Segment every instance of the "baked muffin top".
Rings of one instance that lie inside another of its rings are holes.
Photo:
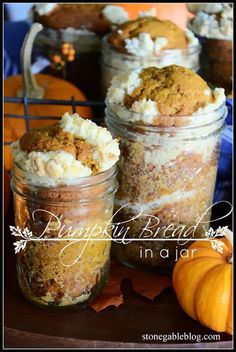
[[[175,65],[171,65],[163,68],[150,67],[134,71],[129,74],[119,75],[114,77],[107,94],[107,102],[110,108],[122,118],[132,121],[138,121],[142,120],[145,124],[156,125],[164,125],[169,126],[184,123],[183,116],[201,115],[205,112],[213,111],[225,101],[224,89],[220,88],[210,89],[205,81],[196,72],[184,67]],[[175,121],[169,117],[183,117]],[[168,117],[163,119],[160,117]]]
[[[112,45],[118,48],[124,47],[128,40],[134,38],[138,38],[141,33],[148,33],[153,41],[159,38],[165,38],[166,42],[161,49],[183,49],[188,47],[188,41],[186,37],[185,32],[176,25],[171,21],[167,20],[161,20],[155,17],[151,16],[144,16],[146,17],[141,17],[134,20],[126,22],[118,26],[119,27],[108,36],[108,42]]]
[[[161,69],[154,67],[145,68],[141,71],[139,76],[142,82],[133,90],[131,94],[126,94],[124,100],[124,105],[129,109],[133,104],[133,103],[144,99],[153,101],[157,103],[159,113],[164,116],[181,115],[190,115],[201,107],[213,102],[214,98],[207,84],[199,75],[187,68],[175,65],[171,65]]]
[[[33,129],[23,135],[19,141],[13,143],[11,147],[15,162],[21,166],[24,170],[38,178],[43,177],[48,177],[55,180],[64,180],[69,181],[79,177],[94,175],[107,170],[115,164],[119,157],[120,152],[117,140],[113,139],[111,134],[106,128],[98,126],[90,120],[84,119],[77,114],[73,114],[65,113],[60,122],[54,125]]]
[[[95,162],[93,159],[92,144],[86,141],[70,132],[66,132],[61,128],[60,124],[55,124],[55,125],[36,128],[31,130],[23,135],[20,139],[20,147],[22,151],[29,153],[34,151],[38,152],[63,151],[71,154],[76,160],[80,160],[84,164],[94,169],[95,167]]]
[[[33,19],[48,28],[55,29],[55,30],[68,28],[68,27],[76,29],[86,29],[99,34],[105,34],[111,30],[111,24],[116,22],[119,23],[128,19],[128,15],[122,7],[103,4],[68,4],[53,3],[49,4],[38,4],[33,7]]]

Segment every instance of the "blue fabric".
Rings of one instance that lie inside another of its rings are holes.
[[[223,133],[221,142],[221,146],[219,162],[216,185],[214,197],[214,203],[221,200],[225,200],[231,202],[232,202],[232,159],[233,139],[232,116],[232,99],[227,99],[226,103],[228,110],[228,114],[226,120],[226,127]]]
[[[4,78],[9,77],[7,76],[15,75],[19,73],[19,69],[17,65],[11,60],[6,50],[4,48]]]
[[[21,21],[17,22],[5,22],[4,25],[4,78],[9,77],[7,76],[18,74],[20,71],[20,50],[23,43],[24,38],[30,27],[30,23],[27,21]]]

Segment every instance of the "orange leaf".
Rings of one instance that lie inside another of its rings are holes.
[[[137,293],[151,300],[152,300],[162,292],[162,290],[166,288],[171,286],[171,280],[169,277],[160,275],[154,275],[154,274],[149,276],[147,275],[141,275],[132,278],[133,286],[133,290]]]
[[[120,282],[110,280],[103,290],[101,294],[94,301],[90,303],[90,307],[94,309],[97,313],[98,312],[104,309],[109,306],[113,305],[117,307],[121,304],[123,303],[123,296],[120,290]]]
[[[109,281],[107,285],[104,288],[102,292],[89,306],[98,312],[104,309],[109,306],[115,305],[117,307],[123,303],[123,296],[120,288],[121,284],[124,279],[130,279],[132,283],[133,290],[137,293],[151,300],[152,300],[161,293],[164,288],[171,286],[171,277],[165,276],[130,268],[122,265],[114,260],[111,264],[111,269]]]

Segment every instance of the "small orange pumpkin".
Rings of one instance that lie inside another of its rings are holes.
[[[41,28],[38,24],[33,24],[23,44],[22,49],[21,61],[22,67],[22,75],[11,76],[4,80],[4,96],[9,97],[16,97],[22,89],[26,92],[27,97],[62,100],[70,100],[73,95],[75,100],[86,101],[85,95],[76,87],[72,84],[62,79],[50,75],[40,74],[32,75],[31,68],[31,55],[34,38]],[[26,131],[26,123],[24,119],[8,118],[4,118],[4,142],[10,142],[19,139]],[[33,116],[49,116],[60,117],[67,111],[72,111],[72,106],[54,105],[41,105],[29,105],[29,114]],[[4,103],[4,114],[13,114],[24,115],[24,108],[23,104],[9,103]],[[7,170],[11,169],[12,163],[12,158],[9,145],[4,145],[4,165]],[[30,120],[29,127],[32,128],[55,123],[55,120]],[[93,116],[91,107],[83,107],[81,106],[76,108],[76,111],[83,117],[91,118]]]
[[[227,230],[223,233],[226,238],[218,240],[222,248],[222,253],[212,248],[212,240],[206,241],[196,241],[189,247],[189,251],[194,250],[194,256],[180,257],[175,265],[173,273],[173,286],[180,305],[184,311],[194,319],[199,321],[202,324],[218,332],[226,332],[232,335],[232,273],[233,267],[231,262],[232,248],[232,232]]]

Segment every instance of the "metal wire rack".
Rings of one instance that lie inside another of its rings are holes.
[[[21,98],[13,97],[4,97],[4,103],[18,104],[22,104],[24,109],[24,114],[22,115],[18,114],[4,113],[4,118],[11,118],[24,120],[26,127],[26,131],[29,131],[30,127],[30,120],[60,120],[61,116],[41,116],[39,115],[35,116],[29,114],[29,107],[32,103],[32,105],[54,105],[71,106],[72,113],[76,113],[76,107],[79,106],[91,107],[93,109],[104,108],[106,104],[102,101],[76,101],[72,96],[70,100],[43,99],[27,98],[26,96]],[[95,122],[99,125],[103,122],[103,118],[98,115],[90,120]],[[4,141],[4,145],[9,145],[14,141]]]

